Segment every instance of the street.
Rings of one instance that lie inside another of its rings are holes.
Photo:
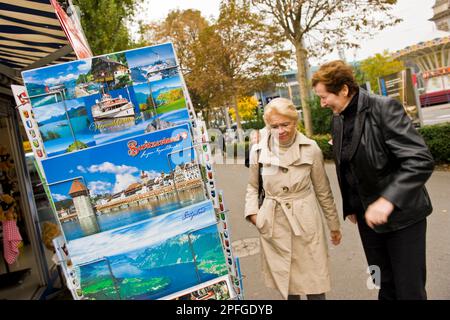
[[[226,164],[228,165],[215,165],[218,189],[224,189],[224,201],[230,212],[231,235],[235,256],[239,256],[243,278],[243,284],[244,298],[248,300],[263,299],[277,300],[282,298],[277,291],[265,287],[261,275],[261,269],[259,253],[258,233],[254,226],[243,218],[245,196],[248,173],[248,169],[242,165]],[[450,233],[448,229],[450,225],[450,201],[448,194],[450,183],[450,172],[435,171],[426,185],[433,203],[434,210],[428,219],[427,242],[427,290],[429,299],[450,299]],[[356,225],[346,220],[344,224],[341,220],[343,237],[341,244],[335,247],[329,242],[331,267],[332,291],[326,294],[328,299],[339,300],[370,300],[377,299],[377,290],[367,288],[368,277],[366,261]],[[338,209],[342,220],[341,202],[334,164],[326,163],[326,169]]]
[[[431,125],[446,122],[450,122],[450,104],[444,104],[440,105],[428,107],[425,107],[421,109],[423,118],[423,121],[424,125]]]

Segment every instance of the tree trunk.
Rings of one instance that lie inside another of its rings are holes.
[[[231,129],[231,122],[230,118],[229,109],[227,105],[226,107],[224,107],[222,111],[225,119],[226,125],[226,129]]]
[[[207,127],[208,128],[210,128],[210,114],[209,109],[207,109],[203,112],[204,116],[204,120]]]
[[[243,140],[243,132],[241,123],[241,119],[238,110],[238,100],[236,96],[235,95],[232,97],[233,103],[233,107],[235,111],[235,115],[237,127],[237,132],[238,142],[242,142]]]
[[[300,42],[295,44],[296,51],[297,73],[297,78],[299,85],[301,102],[302,106],[303,113],[303,119],[307,137],[308,136],[313,136],[313,131],[311,113],[309,103],[310,94],[309,96],[310,89],[308,85],[307,73],[306,69],[307,59],[306,51],[303,47],[302,43]]]

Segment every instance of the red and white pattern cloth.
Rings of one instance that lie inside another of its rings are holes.
[[[3,237],[4,255],[5,259],[8,264],[13,264],[16,260],[19,254],[19,245],[22,240],[20,233],[15,220],[11,220],[2,222],[3,232]]]

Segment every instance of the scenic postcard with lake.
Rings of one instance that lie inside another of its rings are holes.
[[[187,91],[178,68],[172,44],[168,43],[160,45],[136,49],[25,71],[21,73],[34,111],[39,109],[40,114],[49,115],[59,105],[58,117],[50,118],[46,117],[42,118],[46,127],[42,130],[51,133],[47,137],[49,142],[44,145],[49,156],[82,149],[91,146],[93,142],[98,145],[144,133],[172,127],[190,121],[186,101]],[[60,112],[63,108],[73,104],[84,106],[83,114],[66,112],[66,122],[74,118],[74,124],[64,123]],[[86,127],[80,127],[81,117],[88,117],[84,123],[88,125],[89,134],[85,132]],[[78,137],[90,138],[87,143]]]
[[[101,94],[109,91],[132,86],[131,76],[127,61],[124,52],[119,52],[101,56],[54,65],[22,72],[24,83],[31,101],[32,107],[38,107],[54,103],[63,100],[68,100],[75,99],[95,94]]]
[[[113,229],[178,209],[202,201],[206,198],[200,170],[193,150],[189,124],[179,126],[137,136],[131,138],[46,159],[42,163],[58,218],[68,241]]]
[[[92,122],[89,117],[83,100],[76,99],[59,102],[41,107],[33,108],[33,112],[39,128],[46,152],[49,157],[74,151],[80,149],[86,148],[95,145],[94,135],[90,129]]]
[[[101,83],[96,82],[90,77],[92,65],[92,59],[84,59],[31,70],[22,72],[24,83],[33,108],[40,107],[62,101],[74,99],[91,94],[100,92]]]
[[[174,69],[177,65],[174,49],[171,43],[161,44],[161,45],[126,51],[125,53],[131,73],[131,77],[134,84],[148,83],[152,81],[159,80],[171,75]]]
[[[71,259],[78,272],[82,293],[86,299],[127,299],[131,300],[152,299],[158,299],[212,280],[227,274],[227,267],[216,223],[215,213],[211,201],[207,200],[166,214],[147,219],[131,225],[71,241],[68,244]],[[227,294],[224,289],[222,294]]]

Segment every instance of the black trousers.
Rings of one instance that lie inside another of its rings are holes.
[[[358,215],[358,227],[364,250],[369,266],[379,266],[381,279],[380,283],[379,300],[426,300],[427,296],[425,288],[426,282],[426,230],[427,224],[426,219],[400,230],[384,233],[377,233],[366,224],[364,217]],[[376,281],[377,275],[372,273],[372,278]]]

